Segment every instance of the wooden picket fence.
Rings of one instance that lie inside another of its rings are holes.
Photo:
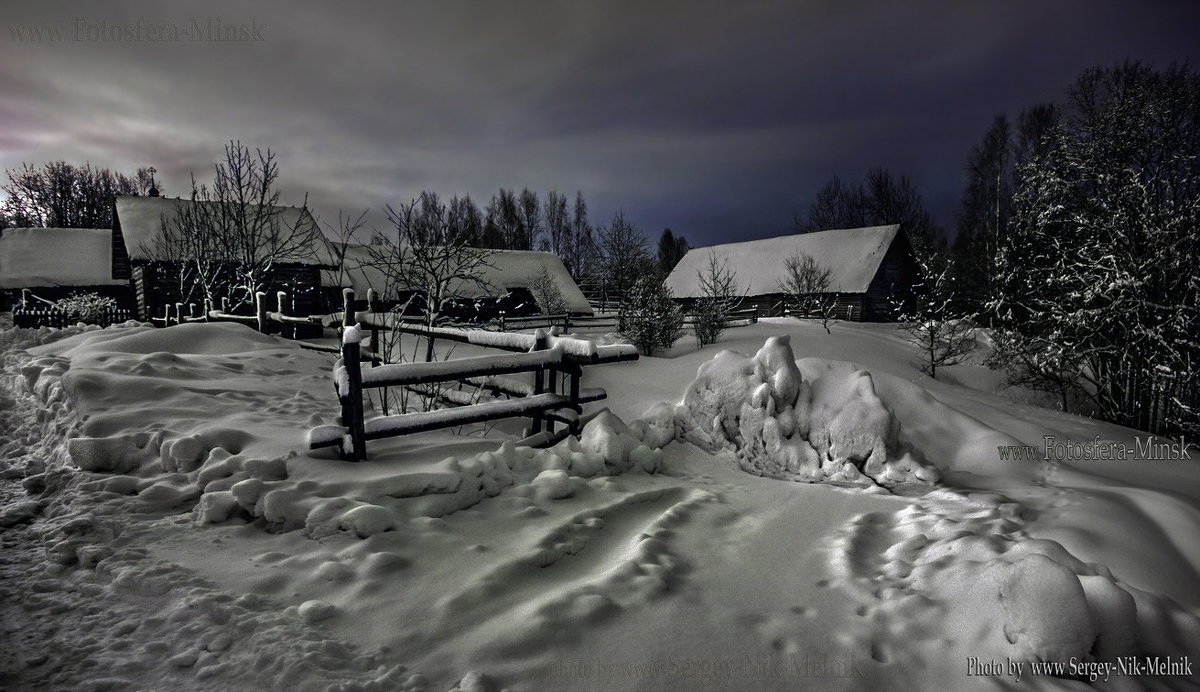
[[[12,313],[14,326],[18,328],[38,328],[42,327],[63,328],[81,322],[106,327],[136,318],[132,310],[116,307],[106,308],[84,319],[77,315],[56,306],[55,302],[36,296],[26,288],[22,292],[21,302],[13,307]]]
[[[341,424],[315,427],[309,433],[309,448],[338,447],[343,458],[356,461],[367,459],[366,441],[511,417],[532,417],[531,434],[521,442],[533,446],[549,446],[572,434],[578,435],[582,426],[582,404],[607,398],[603,388],[582,388],[581,381],[585,365],[637,360],[637,349],[628,345],[597,346],[584,340],[561,337],[540,329],[535,335],[425,326],[395,321],[386,324],[372,320],[379,314],[355,312],[353,290],[346,289],[341,358],[334,368],[333,379],[341,407]],[[468,343],[509,352],[505,355],[490,355],[445,361],[382,364],[363,370],[362,341],[372,332],[374,346],[380,330],[394,329],[434,339]],[[445,382],[468,383],[497,395],[481,401],[474,396],[442,396],[457,408],[399,414],[364,420],[363,391],[374,388],[407,387]],[[533,386],[504,376],[519,373],[533,373]],[[557,421],[565,426],[556,432],[553,427]]]

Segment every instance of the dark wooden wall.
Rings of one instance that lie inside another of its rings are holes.
[[[317,266],[288,264],[275,267],[270,274],[263,290],[267,293],[267,305],[269,310],[276,311],[276,293],[281,290],[286,292],[294,305],[285,306],[285,313],[299,315],[321,314],[325,309],[320,292],[320,272]],[[156,262],[152,263],[138,263],[132,267],[132,284],[139,320],[162,315],[164,306],[172,305],[181,299],[174,263]],[[242,309],[247,314],[253,314],[253,307],[248,310]]]
[[[890,245],[875,275],[869,285],[863,300],[864,321],[893,321],[897,320],[895,301],[907,301],[911,295],[912,286],[916,283],[918,275],[917,265],[911,245],[902,229]]]

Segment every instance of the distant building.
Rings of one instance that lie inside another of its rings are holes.
[[[910,243],[898,225],[890,225],[799,234],[694,249],[688,252],[665,281],[677,297],[686,301],[701,297],[699,274],[706,266],[709,253],[714,252],[736,271],[738,282],[747,291],[743,307],[756,306],[763,315],[782,315],[784,295],[780,287],[785,275],[785,258],[796,253],[805,253],[832,273],[828,293],[835,298],[839,318],[857,321],[894,321],[893,298],[904,298],[916,281],[917,267]]]
[[[501,296],[507,293],[527,295],[534,280],[543,269],[549,274],[565,300],[569,313],[580,315],[592,315],[592,310],[586,298],[557,255],[549,252],[505,250],[492,250],[481,276],[484,285],[462,283],[448,287],[448,294],[465,298],[478,298],[486,296]],[[370,246],[351,244],[345,247],[344,271],[328,270],[323,272],[323,285],[334,287],[344,284],[355,289],[358,299],[365,299],[368,288],[374,288],[384,300],[395,300],[398,296],[389,295],[386,277],[381,270],[371,265]]]
[[[160,243],[166,224],[177,224],[178,214],[185,205],[216,203],[155,196],[119,196],[115,198],[111,244],[111,273],[114,278],[128,281],[132,287],[139,318],[144,319],[161,314],[163,307],[181,300],[179,286],[172,274],[172,265],[188,258],[166,256]],[[312,231],[313,242],[276,265],[264,284],[269,296],[278,290],[286,290],[293,301],[295,314],[317,314],[327,309],[320,295],[320,270],[327,252],[319,229],[307,208],[276,207],[278,224],[288,229],[296,225]]]
[[[77,292],[91,292],[114,298],[122,307],[131,307],[131,301],[128,282],[112,278],[110,256],[113,232],[107,229],[49,228],[9,228],[0,231],[0,291],[3,295],[0,308],[7,309],[20,300],[26,288],[34,295],[48,301],[53,301]]]

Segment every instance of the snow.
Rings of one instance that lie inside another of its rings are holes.
[[[784,277],[784,259],[797,252],[807,254],[831,272],[829,292],[848,293],[862,293],[866,291],[886,253],[900,231],[898,224],[854,229],[842,229],[792,235],[691,249],[671,272],[665,282],[677,298],[696,298],[702,295],[699,284],[699,273],[706,268],[710,252],[727,261],[736,274],[748,297],[782,292],[779,284]]]
[[[998,459],[997,444],[1041,444],[1043,436],[1132,442],[1136,431],[1031,406],[1024,392],[996,392],[997,378],[977,363],[948,367],[942,382],[914,369],[912,349],[891,325],[834,324],[831,331],[792,319],[731,329],[716,347],[672,349],[672,357],[587,366],[583,383],[608,389],[610,409],[590,417],[581,435],[544,450],[517,446],[525,421],[512,420],[373,441],[370,462],[343,462],[328,450],[308,451],[304,434],[340,436],[329,376],[334,358],[231,324],[52,330],[0,330],[5,375],[0,392],[0,620],[10,647],[0,660],[3,684],[18,689],[731,689],[1075,689],[1079,680],[1031,676],[1031,661],[1110,661],[1123,654],[1194,657],[1200,648],[1200,487],[1194,462],[1011,462]],[[1023,679],[966,675],[968,657],[1025,664]],[[1163,677],[1153,680],[1113,678],[1112,689],[1188,686],[1194,679]],[[455,358],[485,355],[478,345],[446,343]]]
[[[112,230],[106,229],[39,228],[8,228],[0,232],[0,290],[27,287],[120,285],[126,282],[113,279],[111,273]]]

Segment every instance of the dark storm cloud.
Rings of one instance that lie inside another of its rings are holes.
[[[482,203],[500,186],[584,191],[601,220],[621,207],[653,235],[668,225],[698,244],[788,231],[793,210],[806,208],[815,189],[833,173],[854,179],[876,164],[913,176],[943,223],[951,222],[966,153],[996,114],[1057,97],[1083,68],[1131,57],[1163,61],[1188,57],[1198,14],[1194,3],[1059,2],[884,3],[566,2],[334,4],[207,4],[203,9],[172,3],[38,7],[6,12],[0,38],[0,167],[61,158],[125,169],[155,164],[173,192],[185,193],[190,171],[205,179],[225,140],[234,138],[278,152],[289,198],[297,202],[306,190],[321,216],[336,217],[337,208],[377,208],[429,188],[445,194],[468,193]],[[266,40],[228,43],[71,40],[76,28],[149,22],[191,27],[219,17],[225,24],[256,23]],[[59,26],[65,40],[36,43],[14,40],[13,27]]]

